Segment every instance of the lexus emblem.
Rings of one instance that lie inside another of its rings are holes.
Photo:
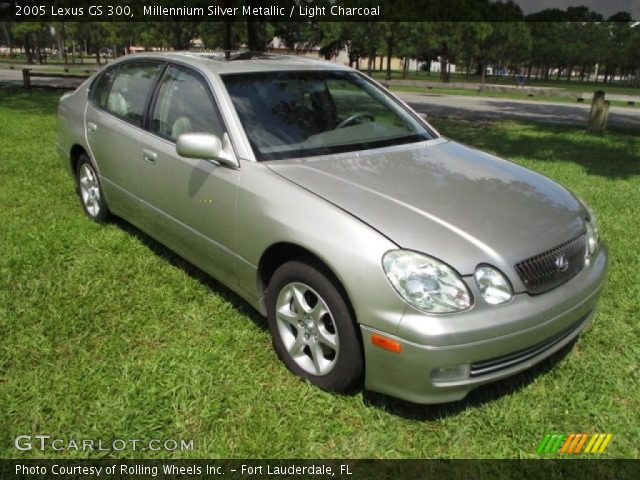
[[[558,255],[555,259],[554,264],[559,272],[563,272],[567,270],[569,266],[569,262],[567,258],[564,254],[560,254],[562,255]]]

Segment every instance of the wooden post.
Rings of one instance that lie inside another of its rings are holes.
[[[27,68],[23,68],[25,69],[22,69],[23,80],[23,84],[25,88],[29,89],[31,88],[30,75],[30,70]]]
[[[591,108],[587,123],[587,130],[590,132],[602,132],[606,129],[610,102],[605,100],[605,91],[599,90],[594,92]]]

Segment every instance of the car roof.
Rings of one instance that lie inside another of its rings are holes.
[[[334,63],[313,59],[307,57],[248,51],[240,52],[235,51],[230,53],[227,59],[224,52],[199,52],[177,51],[175,52],[143,52],[125,56],[122,60],[133,59],[151,58],[169,60],[186,63],[217,74],[255,72],[293,70],[351,70],[347,67]]]

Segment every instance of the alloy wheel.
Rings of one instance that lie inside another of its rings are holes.
[[[89,164],[85,163],[81,165],[79,173],[79,182],[81,198],[86,211],[92,217],[96,217],[99,215],[101,208],[101,201],[100,190],[97,176],[92,167]]]
[[[336,364],[339,354],[340,348],[337,328],[333,316],[324,299],[309,286],[299,282],[294,282],[286,285],[280,290],[276,302],[276,318],[279,335],[290,357],[307,373],[318,376],[326,375],[332,371]]]

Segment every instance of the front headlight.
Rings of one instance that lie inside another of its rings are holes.
[[[448,313],[466,310],[472,305],[471,296],[466,285],[455,271],[445,264],[431,257],[411,251],[403,250],[395,250],[386,253],[383,257],[383,267],[388,279],[399,294],[408,304],[426,313]]]
[[[500,271],[493,267],[487,265],[477,266],[474,276],[477,285],[484,300],[491,305],[498,305],[509,301],[513,296],[512,289],[509,281]]]

